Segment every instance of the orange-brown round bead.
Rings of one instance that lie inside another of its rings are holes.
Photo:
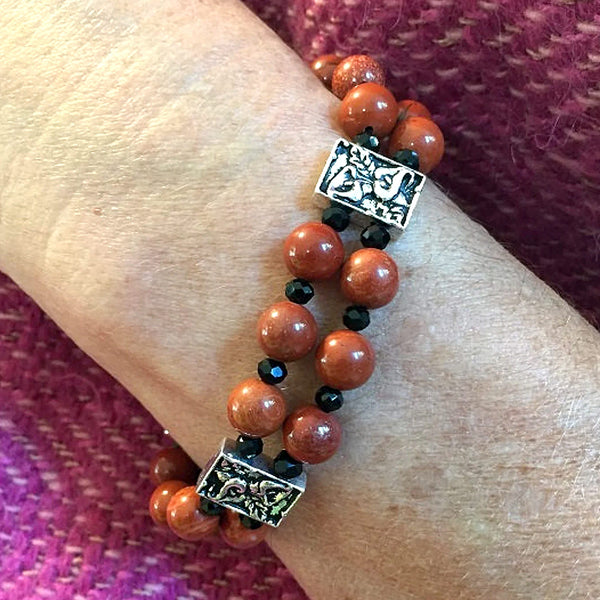
[[[361,334],[348,330],[337,330],[326,336],[319,346],[316,352],[316,371],[323,383],[336,389],[343,390],[353,389],[362,385],[369,379],[373,372],[375,364],[375,354],[369,341]]]
[[[342,433],[341,426],[335,416],[321,410],[315,406],[309,405],[294,411],[286,420],[283,426],[283,442],[286,451],[297,460],[311,464],[321,463],[329,459],[336,451],[340,443]]]
[[[150,479],[156,485],[168,480],[181,480],[189,483],[194,483],[199,475],[200,469],[181,447],[177,446],[175,447],[165,448],[156,453],[150,464]]]
[[[341,276],[341,291],[352,303],[369,308],[376,308],[381,307],[389,303],[397,293],[399,285],[399,273],[395,262],[386,252],[373,248],[366,248],[355,251],[343,265]]]
[[[336,67],[342,59],[338,56],[334,54],[327,54],[318,57],[310,63],[310,67],[313,72],[327,88],[331,90],[332,76]]]
[[[379,84],[370,82],[357,85],[348,92],[339,106],[338,113],[339,123],[346,134],[352,138],[369,127],[373,128],[373,132],[379,139],[387,136],[395,126],[398,113],[397,103],[391,92],[385,87]]]
[[[198,541],[206,538],[217,532],[219,521],[219,516],[213,516],[207,515],[199,510],[200,502],[200,498],[195,489],[195,486],[188,486],[181,489],[175,493],[169,502],[167,508],[167,522],[170,529],[179,537],[187,541]]]
[[[223,540],[229,545],[237,549],[245,549],[253,547],[259,544],[264,540],[267,533],[267,525],[263,525],[256,529],[249,529],[243,526],[240,520],[240,515],[232,510],[226,509],[221,516],[220,525],[220,534]]]
[[[149,512],[152,519],[157,525],[167,527],[167,508],[170,501],[175,494],[183,488],[189,485],[187,482],[178,480],[168,480],[160,483],[154,490],[149,501]]]
[[[332,80],[332,91],[340,99],[344,98],[349,91],[355,86],[364,83],[371,82],[385,85],[385,75],[382,68],[377,61],[366,55],[352,55],[345,58],[338,64],[333,73]]]
[[[444,152],[444,140],[442,132],[432,120],[422,117],[409,117],[397,123],[391,135],[387,152],[389,156],[393,156],[398,150],[409,149],[417,152],[419,158],[420,172],[427,173],[439,164]]]
[[[431,114],[425,105],[415,100],[406,99],[398,102],[398,120],[402,120],[411,117],[421,117],[431,119]]]
[[[257,328],[258,340],[262,348],[269,357],[285,362],[297,360],[308,354],[315,346],[317,338],[317,325],[313,316],[304,306],[287,301],[282,301],[273,305],[263,312],[259,318]]]
[[[254,437],[264,437],[270,435],[279,429],[286,416],[286,406],[284,397],[277,387],[269,385],[258,379],[251,378],[243,381],[234,388],[229,397],[227,407],[228,418],[233,427],[243,434]]]
[[[297,277],[309,280],[324,280],[333,276],[340,268],[344,259],[344,250],[342,241],[337,232],[325,224],[314,222],[307,222],[294,229],[285,240],[284,247],[284,259],[290,272]]]

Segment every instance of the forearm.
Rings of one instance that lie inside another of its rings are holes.
[[[224,435],[232,435],[224,413],[228,390],[251,373],[262,354],[254,340],[255,317],[278,296],[287,277],[281,256],[281,241],[296,224],[318,217],[310,194],[334,137],[330,115],[336,103],[287,48],[237,4],[222,1],[162,3],[150,14],[145,3],[72,1],[58,13],[42,3],[14,3],[0,18],[23,24],[2,40],[2,79],[9,82],[0,100],[3,186],[0,201],[0,266],[40,303],[77,343],[125,384],[201,465]],[[430,185],[405,236],[389,247],[403,275],[400,294],[390,306],[375,312],[368,334],[377,351],[378,367],[369,384],[349,394],[341,414],[345,438],[336,458],[310,469],[308,492],[270,542],[314,598],[553,598],[598,596],[600,492],[595,427],[600,415],[597,333]],[[310,359],[294,365],[285,391],[292,407],[309,401],[317,384]],[[312,305],[324,332],[338,326],[342,300],[323,292]],[[266,448],[275,450],[281,441],[275,435]]]

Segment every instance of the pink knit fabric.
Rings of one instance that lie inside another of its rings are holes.
[[[493,235],[596,324],[600,318],[600,1],[444,0],[316,0],[246,0],[249,5],[307,60],[323,52],[370,53],[387,67],[390,86],[398,97],[417,97],[431,109],[447,137],[447,154],[434,176],[471,216],[483,223]],[[0,599],[20,600],[29,598],[123,600],[146,595],[155,599],[254,600],[301,600],[306,598],[289,574],[265,547],[237,553],[218,542],[191,544],[179,541],[151,525],[144,502],[152,488],[145,474],[150,457],[161,444],[162,429],[124,389],[89,359],[8,279],[0,275],[0,540]]]

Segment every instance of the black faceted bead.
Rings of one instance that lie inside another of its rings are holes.
[[[354,143],[376,152],[379,148],[380,143],[378,138],[373,134],[373,127],[367,127],[364,131],[360,133],[352,140]]]
[[[393,157],[393,160],[407,167],[415,170],[419,170],[419,161],[418,154],[413,150],[408,149],[404,149],[396,152]]]
[[[360,331],[366,328],[370,323],[370,317],[369,312],[365,307],[359,306],[350,306],[346,308],[343,317],[343,324],[349,329],[353,331]]]
[[[200,511],[207,515],[214,516],[222,514],[225,510],[225,508],[207,499],[208,498],[201,497],[200,502]]]
[[[252,529],[252,530],[260,528],[264,524],[261,522],[253,519],[245,515],[240,514],[240,524],[247,529]]]
[[[323,386],[318,389],[315,395],[315,401],[318,407],[323,411],[327,413],[337,410],[343,405],[343,396],[340,390],[327,386]]]
[[[322,222],[336,231],[340,232],[346,229],[350,222],[350,217],[347,211],[344,210],[338,206],[330,206],[323,211],[322,218]]]
[[[263,442],[261,438],[252,437],[241,435],[236,439],[236,451],[245,458],[252,458],[261,454],[263,450]]]
[[[262,381],[270,385],[274,385],[282,382],[287,375],[287,368],[283,362],[270,358],[265,358],[258,363],[258,375]]]
[[[273,470],[275,474],[284,479],[291,479],[300,475],[303,469],[301,462],[297,461],[284,450],[282,450],[275,458],[273,462]]]
[[[369,248],[374,248],[383,250],[390,242],[390,233],[382,224],[374,223],[362,230],[360,238],[363,246]]]
[[[286,283],[285,290],[285,294],[288,300],[295,303],[303,305],[309,302],[314,296],[314,288],[309,282],[303,279],[298,278]]]

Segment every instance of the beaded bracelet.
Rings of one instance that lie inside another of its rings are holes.
[[[325,462],[337,451],[341,438],[341,425],[332,413],[343,406],[343,391],[357,388],[368,380],[374,369],[374,351],[369,341],[360,332],[370,324],[370,309],[382,307],[391,301],[399,288],[398,268],[384,249],[390,241],[390,227],[405,230],[425,182],[425,175],[440,162],[444,148],[443,136],[426,107],[414,100],[397,101],[384,84],[384,72],[378,63],[365,54],[343,58],[327,54],[310,63],[313,71],[340,100],[338,115],[342,129],[353,142],[341,138],[335,143],[314,191],[331,201],[322,214],[322,222],[306,222],[295,229],[284,242],[284,260],[294,279],[285,285],[285,301],[277,302],[263,312],[258,321],[258,340],[267,357],[258,364],[258,378],[244,379],[230,394],[227,406],[228,420],[240,434],[236,441],[226,438],[202,472],[179,446],[161,450],[151,462],[150,477],[157,486],[150,499],[150,514],[155,523],[168,527],[183,540],[202,540],[219,530],[222,538],[234,548],[249,548],[263,541],[269,526],[278,527],[305,489],[306,477],[303,465]],[[304,307],[315,295],[311,282],[332,278],[341,269],[341,291],[352,304],[345,309],[342,320],[346,328],[329,333],[316,348],[315,368],[323,384],[315,393],[315,405],[306,405],[286,416],[285,398],[277,385],[287,377],[287,364],[310,354],[317,342],[317,326],[313,315]],[[344,246],[338,233],[347,228],[352,214],[365,216],[372,221],[360,233],[363,248],[352,253],[344,263]],[[274,433],[282,426],[284,448],[273,460],[263,454],[263,438]]]

